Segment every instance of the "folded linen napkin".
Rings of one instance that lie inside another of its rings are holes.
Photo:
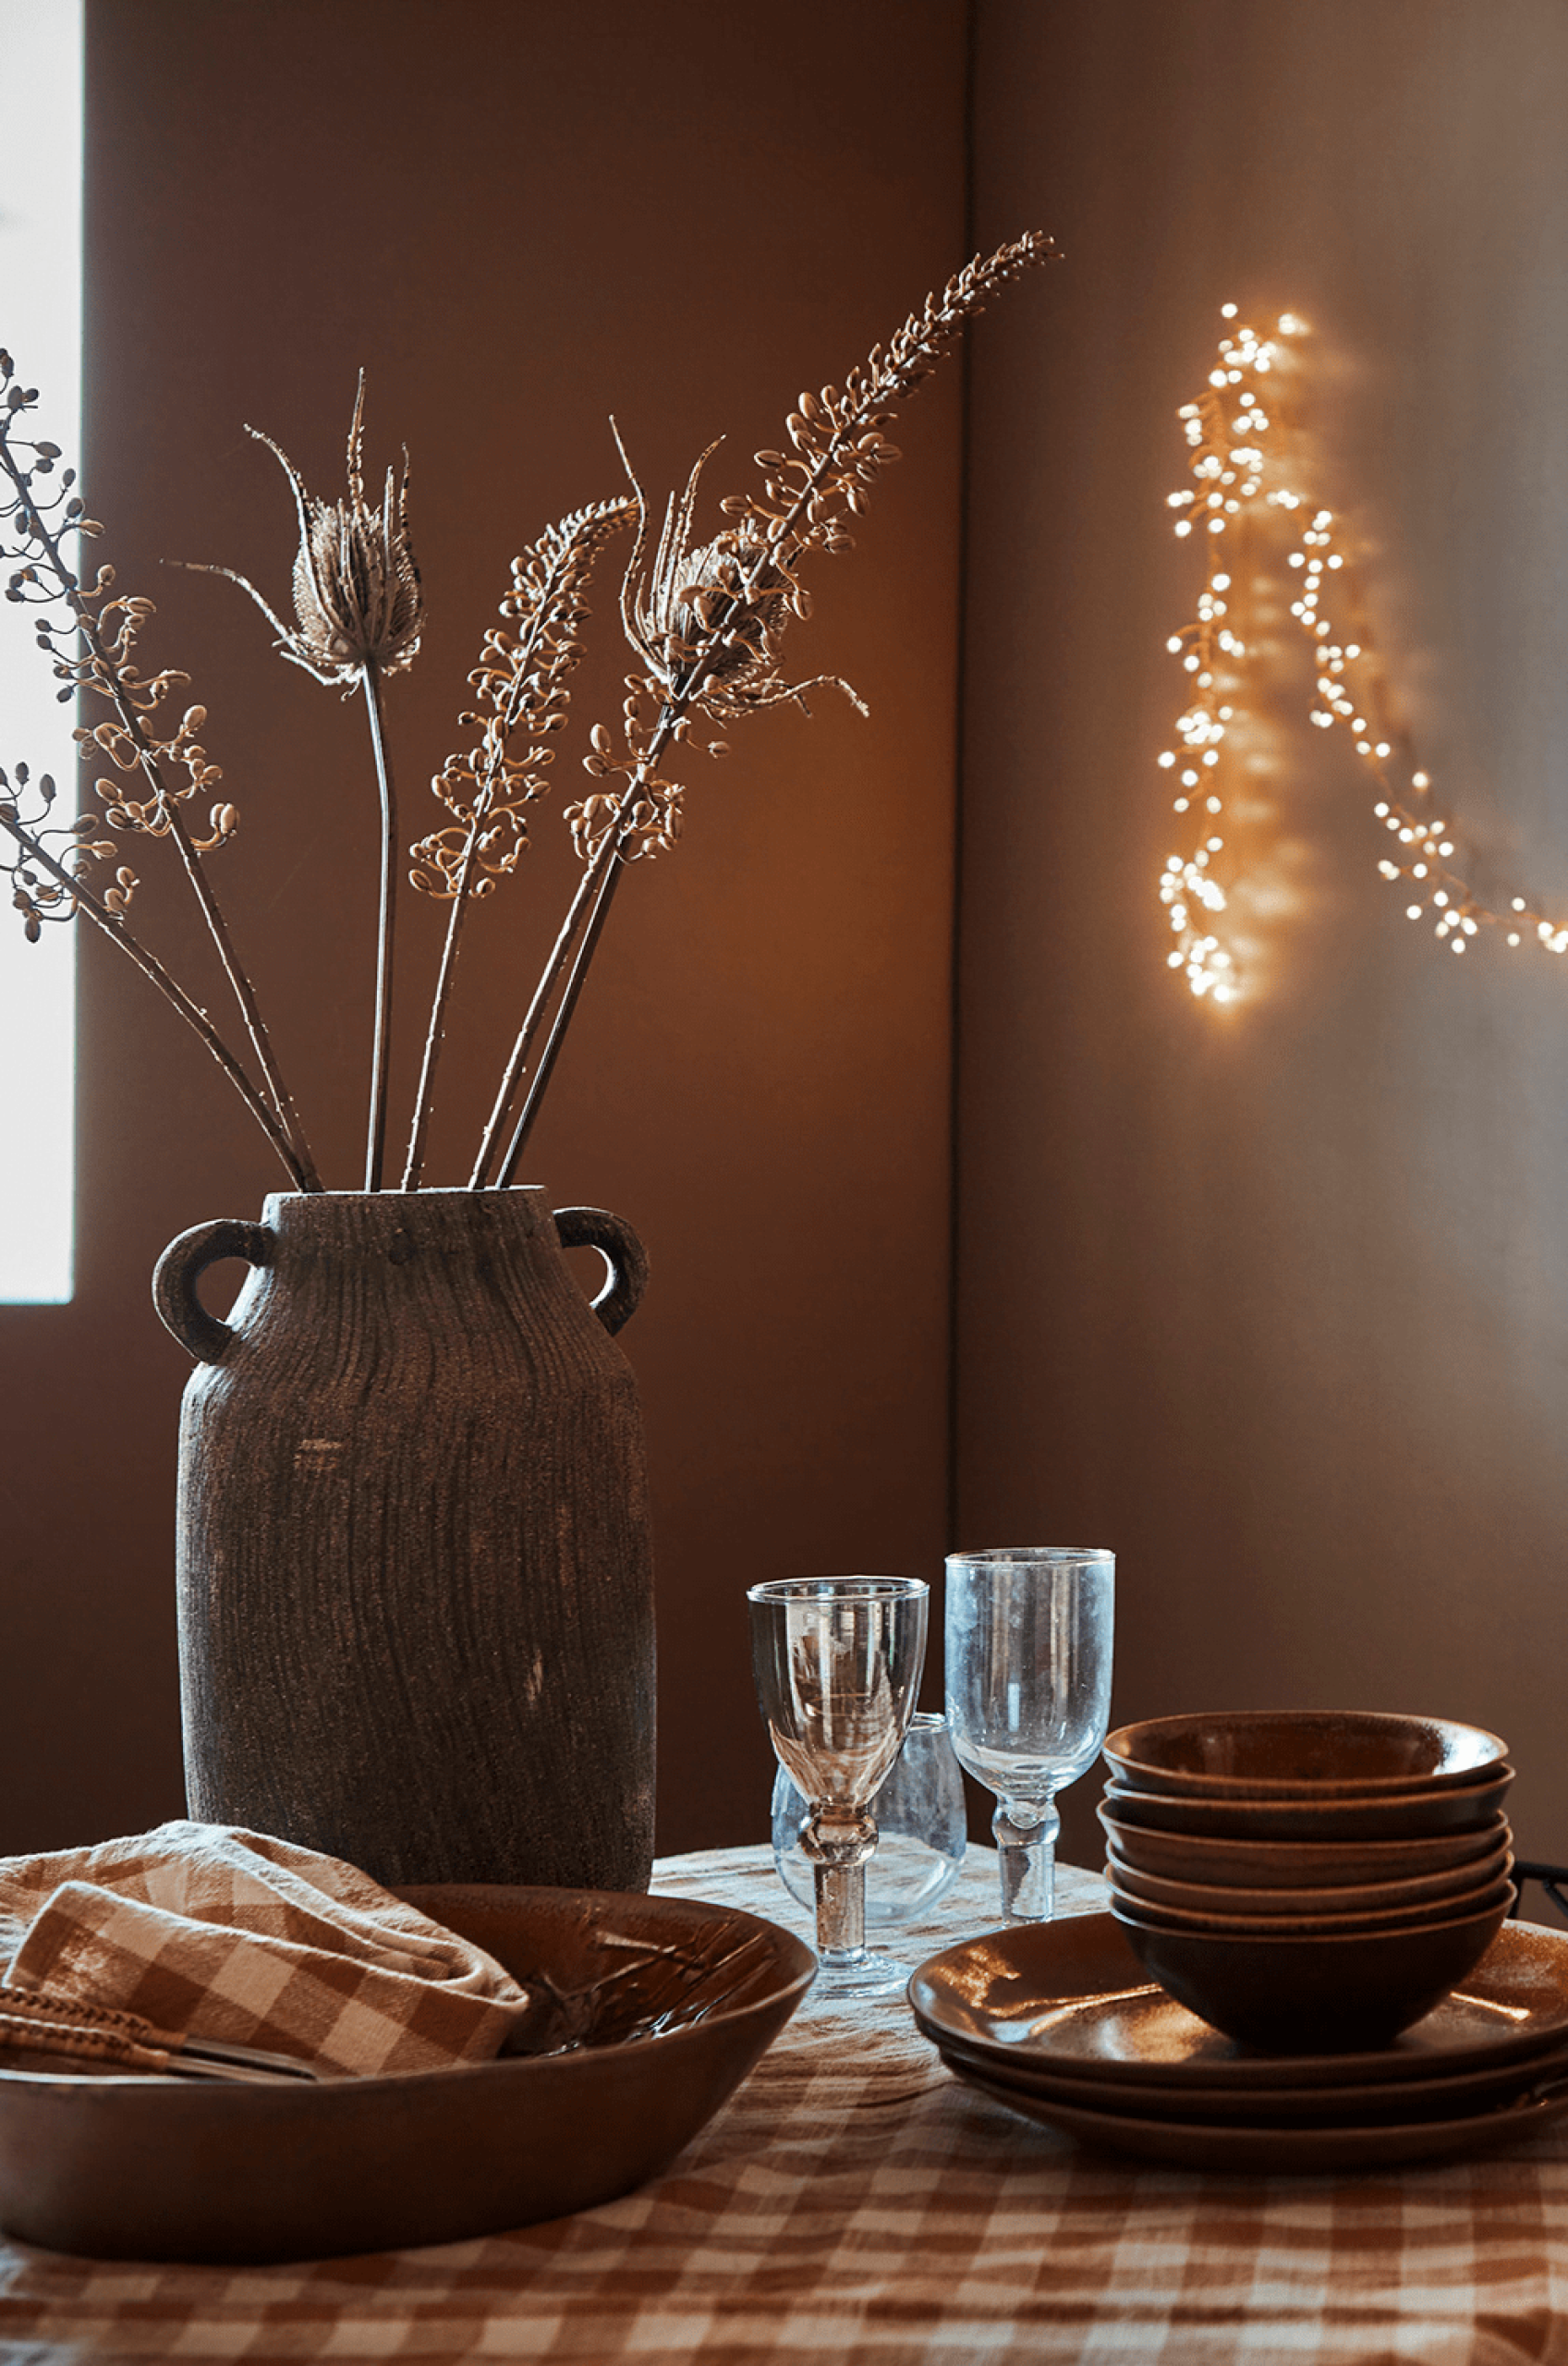
[[[158,2029],[308,2059],[320,2070],[364,2074],[432,2069],[494,2056],[536,2002],[494,1959],[339,1860],[255,1832],[176,1820],[144,1835],[36,1858],[0,1860],[0,1997],[40,1995],[140,2017]]]

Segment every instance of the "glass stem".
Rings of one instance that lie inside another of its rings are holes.
[[[1049,1921],[1053,1918],[1055,1851],[1061,1820],[1052,1801],[1028,1802],[1003,1799],[993,1816],[992,1828],[999,1852],[1003,1909],[1007,1923]]]
[[[817,1861],[814,1867],[818,1951],[826,1968],[858,1962],[865,1955],[865,1862]]]

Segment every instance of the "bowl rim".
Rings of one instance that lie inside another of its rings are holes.
[[[1107,1848],[1108,1871],[1113,1878],[1124,1873],[1160,1888],[1181,1889],[1203,1899],[1270,1901],[1290,1897],[1306,1900],[1343,1899],[1387,1890],[1407,1893],[1388,1909],[1307,1905],[1292,1909],[1270,1907],[1269,1911],[1297,1914],[1397,1910],[1398,1907],[1440,1903],[1448,1895],[1463,1896],[1468,1888],[1488,1886],[1513,1865],[1510,1834],[1504,1834],[1495,1848],[1471,1860],[1398,1881],[1272,1887],[1239,1883],[1231,1884],[1188,1882],[1147,1870],[1112,1841]],[[1182,1909],[1180,1900],[1165,1901],[1154,1895],[1147,1902],[1157,1906],[1168,1903],[1181,1910],[1219,1912],[1222,1908],[1197,1905]],[[1479,1877],[1487,1868],[1493,1868],[1485,1883]]]
[[[1123,1926],[1136,1928],[1162,1938],[1174,1938],[1209,1946],[1316,1947],[1330,1946],[1347,1948],[1394,1941],[1434,1941],[1441,1935],[1496,1921],[1499,1928],[1508,1917],[1508,1899],[1500,1899],[1488,1909],[1442,1922],[1416,1924],[1376,1933],[1252,1933],[1232,1930],[1220,1933],[1152,1923],[1124,1909],[1124,1902],[1112,1892],[1109,1910]]]
[[[1473,1917],[1443,1910],[1470,1905],[1476,1916],[1500,1903],[1506,1909],[1517,1892],[1510,1867],[1467,1895],[1400,1908],[1377,1908],[1345,1914],[1223,1915],[1164,1905],[1124,1893],[1113,1881],[1109,1891],[1113,1904],[1124,1904],[1143,1926],[1179,1931],[1196,1935],[1337,1938],[1377,1937],[1397,1932],[1440,1928]]]
[[[1166,1808],[1248,1815],[1299,1811],[1304,1814],[1331,1815],[1369,1810],[1390,1812],[1407,1808],[1428,1808],[1441,1802],[1463,1802],[1473,1794],[1477,1799],[1509,1787],[1517,1772],[1506,1759],[1486,1768],[1465,1782],[1401,1791],[1310,1794],[1300,1788],[1287,1788],[1270,1796],[1167,1791],[1122,1780],[1116,1772],[1105,1786],[1105,1796],[1113,1801],[1155,1802]]]
[[[1127,1798],[1146,1801],[1152,1794],[1108,1790],[1096,1807],[1096,1815],[1110,1835],[1121,1845],[1135,1841],[1140,1848],[1150,1837],[1160,1843],[1196,1842],[1206,1850],[1267,1852],[1278,1862],[1304,1857],[1308,1869],[1315,1853],[1370,1855],[1387,1850],[1391,1863],[1417,1851],[1449,1849],[1458,1841],[1509,1838],[1511,1830],[1505,1808],[1499,1807],[1491,1820],[1468,1827],[1380,1839],[1355,1838],[1300,1839],[1182,1832],[1134,1822],[1117,1814],[1115,1801]],[[1450,1860],[1457,1866],[1489,1853],[1479,1847],[1468,1857]]]
[[[1101,1755],[1113,1773],[1152,1779],[1130,1785],[1140,1789],[1174,1784],[1174,1796],[1195,1796],[1208,1799],[1279,1801],[1299,1799],[1315,1802],[1467,1788],[1489,1774],[1508,1756],[1508,1744],[1489,1729],[1460,1720],[1385,1710],[1296,1710],[1188,1712],[1127,1723],[1109,1733]],[[1453,1735],[1475,1737],[1488,1748],[1488,1754],[1458,1768],[1413,1777],[1408,1770],[1393,1774],[1342,1777],[1236,1775],[1163,1764],[1142,1754],[1149,1742],[1194,1727],[1224,1726],[1278,1731],[1312,1721],[1371,1728],[1428,1728]]]

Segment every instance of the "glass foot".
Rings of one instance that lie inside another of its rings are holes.
[[[820,1971],[809,1994],[812,2001],[863,1999],[904,1994],[915,1968],[879,1950],[869,1949],[853,1956],[820,1957]]]

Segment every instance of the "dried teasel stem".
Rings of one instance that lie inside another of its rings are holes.
[[[452,756],[432,786],[459,821],[414,848],[413,884],[449,901],[448,921],[427,1031],[401,1189],[419,1188],[433,1088],[462,924],[471,901],[490,895],[498,880],[513,872],[529,839],[523,807],[544,793],[542,772],[555,753],[548,741],[565,726],[567,712],[566,678],[581,658],[587,588],[598,550],[612,532],[635,519],[635,503],[622,497],[589,505],[556,522],[513,563],[513,590],[502,604],[503,619],[518,621],[515,635],[494,627],[485,637],[481,664],[468,678],[486,714],[466,713],[461,720],[480,726],[480,744],[466,757]],[[529,743],[515,754],[512,740],[520,730]]]
[[[248,578],[226,567],[198,566],[189,570],[221,575],[243,589],[275,629],[279,650],[323,685],[364,691],[381,807],[378,949],[365,1170],[367,1191],[380,1189],[384,1154],[395,901],[395,802],[380,699],[380,679],[408,667],[419,651],[424,622],[423,597],[407,522],[408,462],[406,451],[401,482],[388,469],[379,510],[369,503],[363,470],[364,374],[361,370],[346,443],[345,496],[335,502],[310,495],[295,466],[273,438],[251,427],[248,432],[271,450],[288,479],[300,537],[292,575],[297,625],[288,628]]]
[[[391,1042],[393,970],[395,948],[397,846],[395,789],[384,733],[378,669],[374,659],[366,659],[360,670],[380,799],[381,822],[377,953],[372,1048],[364,1187],[367,1192],[380,1190],[384,1159],[388,1079]]]
[[[305,1166],[269,1101],[256,1088],[209,1018],[159,961],[80,875],[68,869],[26,827],[8,795],[0,799],[0,824],[21,849],[27,860],[46,873],[75,909],[79,909],[133,962],[200,1037],[279,1155],[298,1190],[320,1190],[321,1186]]]

